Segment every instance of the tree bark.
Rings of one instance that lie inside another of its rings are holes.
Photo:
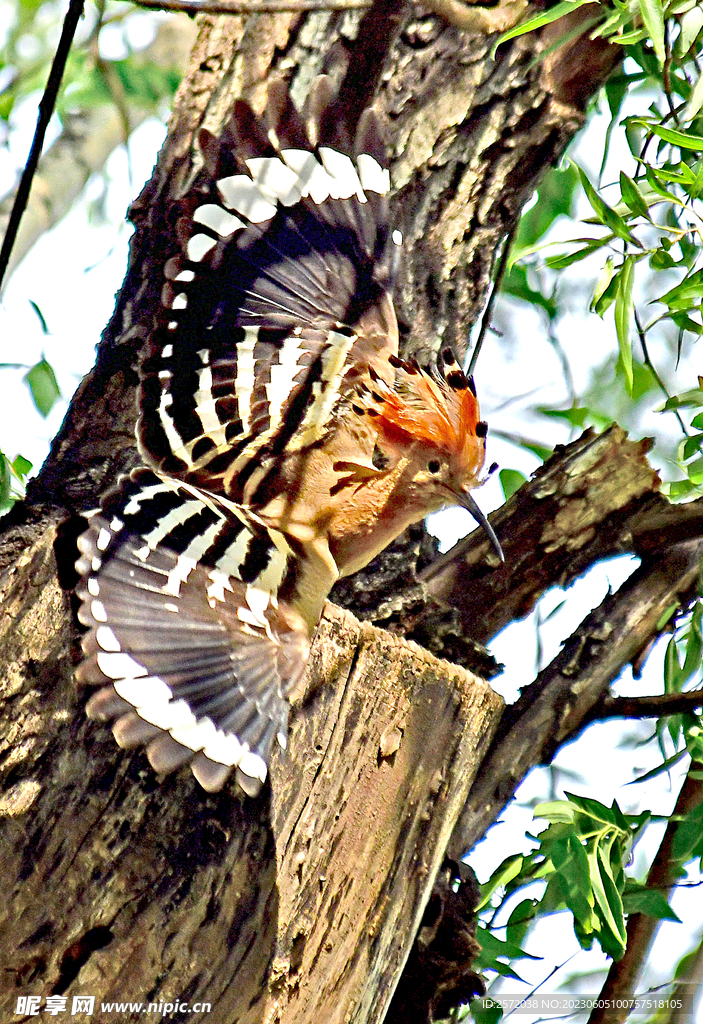
[[[617,48],[580,36],[535,65],[534,49],[550,45],[553,30],[509,43],[490,61],[494,36],[525,12],[520,0],[474,11],[469,32],[402,0],[381,0],[366,13],[205,18],[154,177],[131,212],[136,228],[127,277],[92,372],[80,386],[43,470],[8,518],[2,543],[5,700],[0,808],[6,884],[5,1006],[11,1014],[17,994],[86,993],[108,1000],[211,1002],[219,1021],[382,1021],[457,821],[452,848],[461,851],[500,812],[500,797],[461,813],[472,783],[507,793],[517,776],[493,741],[489,770],[485,758],[500,704],[485,683],[335,609],[328,610],[316,642],[310,686],[293,719],[289,760],[273,764],[271,789],[254,802],[226,793],[206,797],[188,776],[159,782],[142,757],[118,752],[107,731],[84,720],[71,674],[79,652],[70,591],[77,525],[64,517],[88,506],[133,461],[135,360],[160,293],[162,255],[173,237],[169,201],[198,170],[192,140],[198,127],[221,128],[235,97],[243,94],[261,109],[269,75],[285,74],[300,100],[317,72],[325,70],[340,84],[340,115],[352,120],[373,96],[390,119],[392,175],[408,251],[407,271],[396,296],[401,319],[413,327],[406,351],[426,360],[445,342],[463,351],[465,337],[485,301],[497,252],[544,168],[556,159],[583,120],[584,105],[618,59]],[[437,653],[466,653],[465,627],[483,641],[504,621],[524,613],[538,592],[563,579],[573,558],[581,572],[603,555],[598,532],[624,543],[623,524],[658,504],[651,470],[621,439],[608,450],[608,471],[639,481],[624,503],[595,501],[585,526],[564,515],[565,504],[573,509],[573,445],[548,465],[553,487],[541,509],[536,559],[547,567],[534,575],[530,594],[500,610],[525,570],[523,559],[492,576],[481,558],[462,561],[462,589],[484,588],[485,602],[471,621],[461,607],[448,619],[429,583],[417,579],[407,556],[420,546],[412,537],[377,562],[370,579],[392,625],[401,631],[411,612],[402,589],[411,579],[414,635],[433,643],[430,616],[437,617]],[[568,728],[575,730],[633,649],[613,649],[587,699],[575,701]],[[521,754],[520,772],[546,755],[556,723],[543,718],[539,742]],[[520,527],[526,507],[518,500],[501,514],[506,536],[536,537]],[[677,562],[667,591],[685,598],[691,587],[687,560]],[[568,703],[582,681],[557,666],[563,700]],[[518,734],[524,719],[513,715],[501,743]],[[425,1024],[436,1001],[430,995],[415,1018]],[[540,680],[523,713],[529,717],[546,682]],[[651,604],[646,573],[638,600]],[[641,640],[657,634],[650,614]],[[169,1020],[200,1019],[178,1011]],[[544,500],[528,489],[527,502]]]
[[[6,778],[0,810],[5,822],[0,838],[4,878],[0,955],[3,966],[2,1019],[11,1019],[18,994],[93,994],[101,1001],[211,1001],[222,1021],[380,1021],[410,946],[452,830],[499,716],[502,703],[484,682],[330,606],[316,637],[309,688],[290,730],[291,755],[273,764],[271,790],[255,801],[227,793],[206,797],[186,771],[160,785],[141,754],[117,756],[108,729],[90,726],[80,710],[84,698],[70,682],[72,635],[65,609],[70,599],[57,585],[51,531],[9,573],[0,599],[6,612],[0,646],[6,655],[3,718]],[[137,1011],[121,1019],[142,1020]]]

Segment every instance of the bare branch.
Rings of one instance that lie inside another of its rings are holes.
[[[508,265],[512,243],[518,222],[516,221],[506,237],[499,260],[491,292],[484,310],[478,336],[475,343],[467,370],[467,375],[471,376],[474,371],[486,333],[491,323],[494,308]]]
[[[31,190],[32,182],[43,146],[46,131],[54,109],[66,63],[78,23],[83,11],[83,0],[70,0],[61,35],[40,104],[36,128],[29,155],[20,182],[0,252],[0,289],[5,275],[21,219]]]
[[[591,721],[618,717],[627,718],[643,718],[691,712],[703,706],[703,688],[681,693],[660,694],[638,697],[607,697],[598,705],[593,708],[584,721]]]
[[[91,176],[103,168],[108,157],[126,139],[121,115],[112,104],[101,104],[67,113],[63,119],[62,132],[41,157],[33,180],[32,187],[7,265],[5,285],[19,264],[42,235],[58,223],[70,210]],[[184,71],[195,36],[195,27],[190,19],[173,17],[162,22],[152,43],[139,54],[140,58],[163,67],[177,67]],[[128,133],[132,132],[150,116],[150,109],[128,103]],[[0,203],[0,234],[6,231],[16,192],[12,191]]]

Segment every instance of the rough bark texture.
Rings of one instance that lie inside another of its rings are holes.
[[[9,1020],[20,994],[97,994],[100,1000],[212,1002],[221,1021],[380,1021],[419,922],[453,827],[503,705],[484,682],[330,606],[316,638],[309,689],[291,727],[291,755],[273,766],[271,790],[254,802],[228,792],[207,798],[187,772],[160,785],[141,754],[116,757],[109,730],[90,726],[80,710],[84,698],[70,682],[72,636],[66,611],[70,598],[57,584],[51,531],[7,575],[1,599],[5,610],[0,645],[7,659],[2,698],[6,781],[0,807],[5,823],[0,839],[5,894],[0,915],[0,959],[4,967],[0,1017]],[[184,1015],[190,1020],[213,1019],[206,1013]],[[142,1020],[136,1012],[121,1019]]]
[[[321,630],[308,698],[295,714],[290,761],[273,766],[271,790],[256,801],[241,801],[230,792],[209,798],[185,775],[159,783],[140,754],[120,754],[106,730],[85,722],[71,674],[78,643],[68,588],[71,584],[76,526],[64,517],[89,505],[133,460],[135,361],[160,290],[162,261],[174,235],[168,202],[198,170],[192,137],[202,124],[217,131],[239,94],[262,107],[269,75],[285,74],[302,100],[313,77],[324,69],[340,84],[340,115],[351,121],[373,96],[388,115],[396,208],[409,248],[406,276],[396,295],[401,319],[411,326],[406,350],[425,360],[445,341],[460,349],[486,298],[495,258],[522,204],[583,121],[584,105],[617,61],[618,49],[580,36],[534,65],[534,49],[551,44],[553,30],[505,45],[491,62],[494,33],[514,23],[526,9],[522,0],[490,7],[442,2],[470,28],[467,32],[403,0],[381,0],[368,12],[203,19],[190,70],[175,103],[170,132],[154,175],[131,214],[136,228],[126,280],[91,373],[78,390],[48,462],[7,521],[0,554],[4,575],[4,642],[0,672],[7,696],[0,802],[4,874],[11,922],[2,954],[8,1015],[18,994],[88,992],[102,999],[210,1001],[220,1021],[382,1021],[420,922],[420,937],[387,1018],[414,1024],[466,997],[472,985],[468,889],[462,906],[448,898],[446,866],[433,897],[429,894],[447,847],[459,855],[494,819],[520,776],[578,728],[620,667],[656,634],[660,602],[689,596],[694,540],[671,552],[656,549],[635,579],[587,624],[509,718],[485,754],[499,706],[485,684],[337,611],[330,611]],[[663,530],[676,540],[700,536],[700,512],[674,527],[641,451],[615,430],[603,442],[587,437],[561,453],[494,520],[508,542],[508,564],[496,573],[475,536],[462,550],[457,566],[416,578],[413,567],[423,543],[413,534],[378,562],[360,585],[340,595],[372,617],[488,674],[496,668],[465,635],[484,641],[507,621],[526,612],[544,588],[572,579],[608,552],[631,549]],[[639,622],[634,639],[621,626],[631,614]],[[454,946],[461,962],[453,969],[446,952]]]

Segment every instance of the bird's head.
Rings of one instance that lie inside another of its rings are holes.
[[[422,508],[424,514],[457,505],[467,508],[486,532],[496,553],[503,561],[503,553],[493,530],[471,495],[471,490],[482,482],[480,476],[484,463],[487,426],[481,419],[473,379],[465,375],[450,349],[444,349],[438,371],[423,370],[416,362],[407,362],[396,357],[389,359],[395,370],[395,380],[392,387],[373,374],[371,387],[363,395],[365,408],[378,434],[378,444],[383,453],[408,460],[403,482],[408,489],[408,499]]]

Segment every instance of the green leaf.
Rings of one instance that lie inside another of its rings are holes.
[[[635,260],[634,256],[626,256],[620,273],[617,279],[615,302],[615,321],[621,359],[627,383],[628,393],[632,396],[634,379],[633,374],[633,363],[631,339],[634,306],[633,301],[634,270]]]
[[[496,1024],[503,1017],[503,1010],[502,1005],[491,1000],[489,996],[471,999],[470,1007],[471,1015],[476,1024]]]
[[[671,397],[666,401],[662,407],[662,411],[685,407],[699,407],[703,406],[703,389],[697,388]]]
[[[684,863],[693,858],[703,854],[703,802],[690,812],[679,822],[674,836],[672,852],[675,859]]]
[[[539,445],[540,444],[523,442],[522,447],[531,452],[535,455],[543,462],[550,458],[553,453],[553,450]]]
[[[692,121],[697,115],[703,106],[703,74],[701,74],[698,79],[694,88],[691,93],[682,117],[683,121]],[[700,16],[703,23],[703,9],[700,9]]]
[[[526,899],[521,901],[516,905],[511,913],[506,926],[506,940],[519,945],[522,941],[535,917],[536,900]]]
[[[678,265],[671,255],[667,252],[665,248],[660,248],[651,253],[649,260],[650,265],[652,269],[657,270],[669,269],[674,268]]]
[[[40,322],[42,331],[46,336],[50,333],[44,316],[40,308],[36,302],[30,299],[28,301],[36,314]]]
[[[12,503],[11,494],[11,465],[7,457],[4,453],[0,453],[0,509],[4,510]]]
[[[647,166],[645,170],[645,176],[651,189],[662,198],[676,205],[681,206],[683,205],[681,201],[676,195],[665,188],[660,179],[661,177],[653,167]]]
[[[519,959],[524,958],[532,960],[540,960],[544,958],[527,953],[516,943],[501,939],[493,932],[480,924],[477,930],[477,938],[485,954],[494,957],[503,957],[511,959]]]
[[[642,775],[637,777],[627,784],[632,785],[646,781],[648,781],[653,778],[668,771],[685,757],[689,755],[686,750],[682,750],[668,758],[658,766]]]
[[[690,624],[683,638],[686,645],[686,652],[682,671],[685,683],[689,681],[695,672],[701,668],[701,657],[703,649],[703,641],[701,635],[701,615],[703,611],[703,605],[698,601],[694,608]]]
[[[32,463],[20,454],[18,454],[12,464],[12,468],[16,476],[21,479],[27,475],[32,470]]]
[[[610,121],[607,129],[602,160],[599,172],[599,179],[603,174],[609,153],[612,134],[617,123],[624,99],[631,83],[630,75],[612,75],[605,84],[605,93],[610,113]]]
[[[619,817],[620,813],[618,808],[617,814],[612,808],[605,805],[601,802],[592,798],[567,792],[566,794],[572,804],[596,822],[617,827],[619,827]]]
[[[700,6],[696,5],[684,14],[680,22],[680,35],[677,41],[677,50],[683,56],[690,50],[697,38],[703,27],[703,10]]]
[[[599,249],[608,244],[612,239],[612,235],[599,239],[594,239],[582,248],[568,254],[562,254],[545,258],[545,262],[550,268],[555,270],[564,269],[573,264],[586,258]]]
[[[696,151],[703,151],[703,137],[669,128],[663,125],[653,122],[638,118],[631,119],[633,124],[637,124],[645,128],[665,141],[682,149],[688,149]]]
[[[523,265],[513,265],[503,279],[502,290],[514,297],[542,308],[551,322],[557,316],[557,306],[553,297],[545,295],[542,291],[532,287],[529,282],[527,268]]]
[[[589,3],[597,2],[597,0],[563,0],[552,8],[515,26],[500,36],[491,51],[491,58],[495,60],[495,55],[498,48],[503,43],[547,25],[569,13]]]
[[[513,942],[501,939],[486,927],[479,924],[476,937],[481,947],[481,951],[476,958],[475,964],[479,970],[492,969],[502,976],[522,980],[512,966],[501,962],[501,958],[512,961],[523,958],[537,960],[542,959],[526,952],[518,945]]]
[[[678,650],[676,640],[672,637],[667,646],[664,662],[664,671],[665,693],[676,693],[680,692],[683,680],[678,655]]]
[[[46,418],[61,394],[53,368],[46,360],[42,360],[29,370],[24,379],[28,383],[33,400],[38,410]]]
[[[642,913],[657,919],[681,921],[668,903],[664,894],[659,890],[654,890],[628,879],[622,898],[624,912],[628,914],[635,913]]]
[[[700,718],[696,715],[691,714],[682,716],[683,728],[686,744],[686,748],[695,763],[703,760],[703,728],[700,723]]]
[[[663,66],[666,56],[664,33],[664,15],[661,0],[639,0],[640,11],[645,25],[653,44],[659,63]]]
[[[590,306],[591,311],[602,317],[604,313],[609,307],[615,299],[615,281],[616,273],[614,267],[614,260],[613,256],[608,256],[595,287],[593,296]]]
[[[541,803],[535,806],[533,813],[534,818],[542,818],[553,823],[573,823],[574,819],[574,808],[572,802],[565,800],[558,800],[549,802]]]
[[[703,335],[703,325],[693,320],[686,314],[682,312],[668,314],[668,318],[672,320],[677,326],[683,330],[689,331],[697,335]]]
[[[494,892],[499,888],[506,885],[520,874],[525,859],[519,855],[515,855],[508,858],[500,864],[498,868],[494,871],[486,883],[481,886],[481,900],[476,909],[480,910],[487,906]]]
[[[623,199],[632,212],[648,218],[648,205],[637,183],[622,171],[620,172],[620,186]]]
[[[578,176],[572,164],[567,164],[563,167],[550,169],[540,183],[537,190],[537,201],[521,216],[514,245],[516,249],[522,250],[535,245],[546,233],[559,216],[571,216],[575,189],[578,182]]]
[[[506,502],[521,486],[527,482],[527,478],[523,474],[518,471],[509,469],[502,469],[499,474],[500,480]]]
[[[623,911],[622,899],[615,885],[607,858],[603,856],[600,846],[597,845],[587,853],[591,882],[596,903],[596,907],[601,926],[601,930],[598,936],[599,941],[605,952],[615,960],[620,959],[624,953],[627,939]]]
[[[617,236],[639,246],[639,244],[629,230],[624,220],[599,195],[582,169],[577,166],[577,170],[585,193],[589,202],[601,223],[608,228]]]
[[[594,894],[591,881],[587,851],[580,839],[574,834],[570,834],[562,844],[555,844],[550,852],[555,869],[557,881],[563,893],[565,903],[573,914],[577,936],[585,949],[590,945],[593,925]]]
[[[701,453],[701,443],[703,440],[703,434],[696,434],[688,437],[683,445],[681,460],[685,461]],[[695,419],[700,419],[700,417],[696,417]]]
[[[550,418],[565,420],[572,425],[582,429],[589,425],[594,425],[599,430],[607,429],[613,422],[612,418],[600,414],[594,409],[587,407],[572,407],[566,410],[554,409],[542,406],[537,408],[538,412]]]
[[[698,271],[685,276],[680,283],[658,298],[656,301],[666,304],[670,308],[680,310],[690,309],[693,304],[699,304],[703,295],[703,271]]]
[[[666,607],[666,608],[659,617],[656,624],[656,628],[657,632],[661,631],[665,625],[669,622],[679,609],[680,605],[678,602],[673,602]]]

